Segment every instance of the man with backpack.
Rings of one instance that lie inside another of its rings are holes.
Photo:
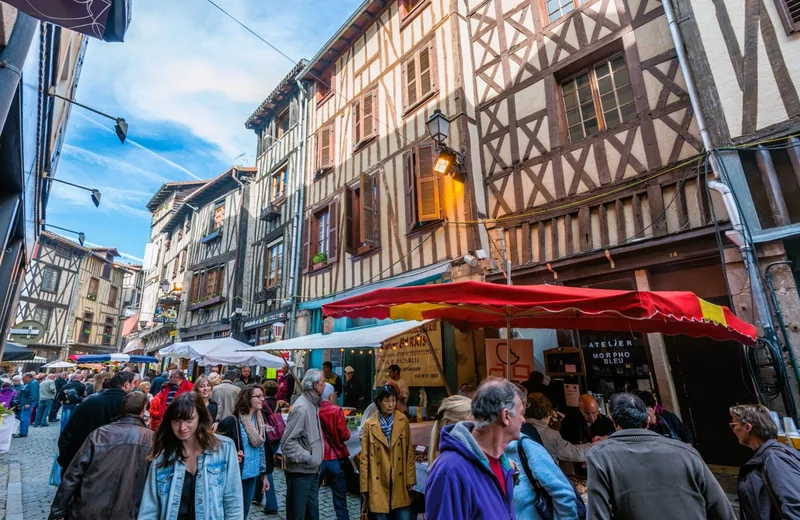
[[[738,493],[742,520],[767,520],[783,518],[800,518],[800,456],[796,450],[777,441],[777,425],[772,421],[768,409],[762,405],[740,405],[729,408],[732,419],[730,426],[741,444],[755,451],[753,457],[740,468],[738,483]]]
[[[63,386],[61,390],[58,394],[57,399],[62,405],[61,420],[60,425],[62,432],[68,422],[70,417],[75,409],[82,401],[85,394],[86,388],[82,382],[83,376],[81,372],[75,372],[72,376],[71,380]]]

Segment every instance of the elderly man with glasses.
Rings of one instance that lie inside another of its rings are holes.
[[[290,410],[284,434],[281,440],[281,451],[284,457],[286,482],[286,520],[319,520],[319,473],[324,454],[323,434],[321,428],[319,416],[322,394],[326,385],[323,372],[315,369],[308,369],[301,383],[303,392],[297,399]]]

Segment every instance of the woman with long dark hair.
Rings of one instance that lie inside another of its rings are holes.
[[[230,438],[235,445],[239,461],[239,465],[241,472],[242,494],[244,517],[246,518],[258,486],[262,493],[270,489],[268,476],[274,469],[274,458],[271,445],[268,441],[264,419],[261,412],[265,394],[261,387],[247,384],[238,395],[234,406],[233,415],[226,417],[220,422],[218,430],[220,434]]]
[[[212,420],[202,399],[194,392],[187,392],[175,398],[166,410],[162,421],[154,437],[150,466],[138,518],[140,520],[192,520],[196,519],[240,520],[244,518],[242,503],[242,489],[236,450],[232,441],[214,434],[212,430]]]

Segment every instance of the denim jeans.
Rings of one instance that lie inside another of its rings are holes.
[[[79,405],[75,404],[68,404],[64,403],[62,407],[60,426],[60,430],[63,431],[75,409]]]
[[[319,520],[319,472],[312,474],[293,473],[285,472],[287,489],[286,496],[286,520]]]
[[[257,487],[261,480],[260,476],[258,476],[242,480],[243,504],[244,506],[244,518],[246,519]]]
[[[393,510],[389,513],[373,513],[376,520],[411,520],[412,516],[410,507],[404,507]]]
[[[48,426],[48,418],[53,401],[53,399],[46,399],[44,400],[40,400],[38,405],[35,419],[34,426]]]
[[[326,477],[332,492],[334,509],[335,509],[337,520],[349,520],[349,514],[347,504],[347,490],[345,476],[339,460],[335,460],[323,461],[320,467],[320,482]]]
[[[254,495],[253,501],[259,503],[260,505],[264,505],[264,496],[266,496],[266,503],[264,509],[265,512],[272,512],[277,511],[279,506],[278,503],[274,483],[273,476],[270,472],[267,476],[271,488],[265,493],[261,493],[261,486],[257,486]]]
[[[21,419],[19,431],[19,435],[28,435],[29,427],[30,425],[31,407],[25,408],[23,405],[21,412]]]

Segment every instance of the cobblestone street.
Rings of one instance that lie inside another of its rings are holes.
[[[57,453],[57,442],[59,431],[58,422],[44,428],[31,428],[27,438],[12,439],[10,452],[0,455],[0,519],[13,520],[42,520],[48,518],[50,507],[56,488],[48,485],[51,466]],[[285,519],[285,492],[286,488],[283,472],[277,469],[274,476],[280,510],[277,515],[265,515],[262,507],[252,506],[247,520],[276,519]],[[324,520],[332,520],[336,518],[333,507],[330,489],[326,487],[320,490],[320,518]],[[10,503],[8,494],[13,494],[13,489],[21,487],[16,484],[21,484],[22,496],[22,517],[7,509]],[[359,499],[349,495],[348,502],[351,519],[358,519],[359,511]],[[12,469],[18,464],[21,470],[19,483],[15,482],[15,473]]]

